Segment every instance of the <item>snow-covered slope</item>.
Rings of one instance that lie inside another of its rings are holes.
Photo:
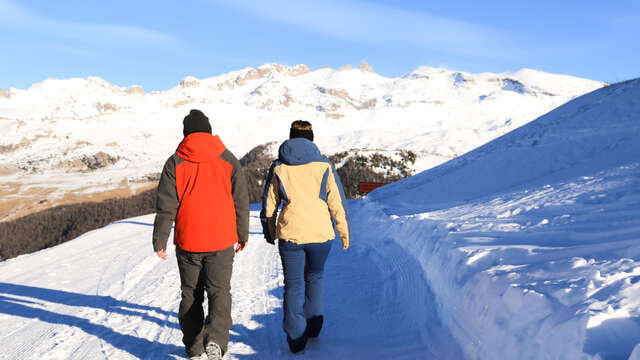
[[[441,69],[421,67],[398,78],[385,78],[366,68],[336,71],[328,68],[311,71],[304,65],[291,67],[269,63],[256,69],[249,68],[208,79],[185,78],[178,86],[166,91],[144,93],[140,87],[118,87],[94,76],[86,79],[47,80],[26,90],[10,89],[0,97],[0,188],[0,220],[18,208],[17,199],[30,199],[32,203],[42,202],[42,206],[71,201],[70,194],[80,198],[92,193],[109,191],[126,193],[153,182],[164,161],[174,150],[181,138],[182,120],[191,108],[198,108],[209,114],[214,130],[239,158],[258,144],[286,139],[291,121],[303,118],[313,122],[318,145],[327,154],[353,149],[370,150],[413,150],[419,153],[418,170],[424,170],[461,154],[526,123],[573,98],[603,86],[600,82],[526,69],[504,74],[471,74]]]
[[[523,128],[443,166],[377,190],[366,199],[351,201],[353,245],[346,253],[334,246],[325,275],[327,324],[319,341],[311,344],[303,357],[313,359],[355,358],[412,359],[638,359],[640,353],[640,239],[640,145],[634,141],[640,134],[640,79],[604,88],[567,104]],[[181,358],[182,352],[176,314],[179,298],[179,281],[174,257],[163,263],[151,252],[151,215],[112,224],[54,248],[0,262],[0,357],[11,359],[134,359]],[[290,358],[281,328],[282,276],[276,249],[263,242],[256,210],[252,214],[249,249],[237,256],[232,280],[234,322],[228,359],[271,359]],[[445,184],[459,182],[465,175],[479,180],[452,188]],[[529,159],[525,168],[513,162],[516,154],[522,163]],[[444,178],[435,182],[434,173]],[[438,193],[445,190],[450,199]]]
[[[357,203],[356,227],[392,244],[399,244],[419,261],[436,298],[441,318],[469,359],[627,359],[640,339],[640,149],[640,83],[639,79],[610,86],[574,100],[532,122],[461,157],[430,170],[375,191],[364,201]]]

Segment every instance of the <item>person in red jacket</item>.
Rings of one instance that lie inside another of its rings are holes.
[[[181,282],[182,297],[179,308],[178,316],[187,355],[193,359],[200,359],[206,352],[208,360],[221,359],[227,349],[232,322],[230,284],[234,254],[234,244],[238,243],[235,252],[245,249],[248,240],[249,218],[249,199],[247,186],[240,164],[236,158],[224,145],[218,136],[212,135],[209,120],[200,110],[192,110],[184,119],[184,138],[173,155],[165,163],[157,190],[157,209],[153,234],[153,248],[159,257],[166,261],[167,255],[166,248],[172,225],[175,221],[174,241]],[[208,315],[205,320],[203,306],[205,291],[208,299]]]

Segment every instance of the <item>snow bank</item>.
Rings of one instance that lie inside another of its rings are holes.
[[[434,293],[442,320],[469,359],[628,359],[640,341],[640,195],[640,124],[637,117],[640,112],[640,79],[604,88],[570,102],[533,122],[466,155],[439,167],[375,191],[365,200],[353,205],[357,241],[373,241],[381,246],[390,241],[398,243],[418,260]]]

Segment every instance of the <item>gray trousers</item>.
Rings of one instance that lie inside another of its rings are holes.
[[[187,252],[176,247],[176,255],[180,274],[182,295],[178,315],[179,323],[183,333],[183,342],[188,356],[197,356],[204,353],[206,344],[213,341],[221,347],[223,354],[226,353],[229,340],[229,331],[232,325],[230,284],[234,254],[234,247],[232,246],[226,249],[214,252],[200,253]],[[205,320],[203,305],[205,291],[208,299],[208,313]]]

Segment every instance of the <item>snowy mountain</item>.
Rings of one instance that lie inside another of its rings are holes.
[[[303,358],[494,359],[640,359],[640,227],[640,121],[640,79],[609,86],[574,100],[519,129],[443,165],[379,189],[363,200],[350,200],[353,237],[352,246],[346,253],[334,245],[325,272],[326,327],[318,341],[309,345]],[[169,247],[170,261],[161,261],[153,254],[150,243],[153,214],[114,223],[56,247],[0,262],[0,348],[7,359],[175,359],[184,357],[175,313],[181,296],[173,247]],[[236,257],[232,281],[234,321],[228,359],[291,359],[282,330],[282,273],[276,249],[262,239],[257,210],[252,212],[249,247]]]
[[[386,78],[375,73],[365,64],[356,69],[335,70],[327,68],[311,71],[305,65],[291,66],[268,64],[257,68],[249,68],[206,79],[186,78],[171,90],[146,93],[138,86],[120,87],[95,77],[84,79],[46,80],[25,90],[9,89],[0,93],[0,196],[0,220],[59,204],[125,195],[152,186],[165,160],[174,150],[181,138],[182,120],[191,108],[200,108],[210,117],[214,131],[219,134],[230,150],[240,157],[258,145],[286,139],[291,121],[305,118],[313,123],[318,145],[328,155],[353,149],[387,151],[413,150],[419,154],[414,171],[424,170],[471,150],[528,122],[571,99],[603,86],[600,82],[526,69],[500,74],[471,74],[443,69],[422,67],[397,78]]]

